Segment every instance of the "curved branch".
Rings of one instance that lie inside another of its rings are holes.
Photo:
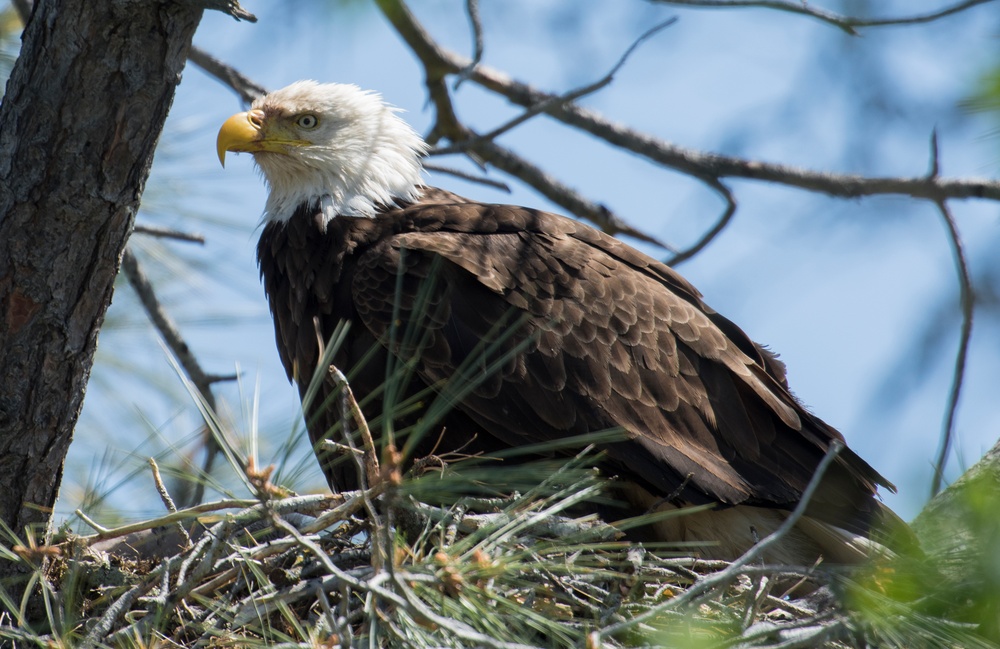
[[[669,266],[676,266],[691,258],[705,248],[719,234],[728,226],[736,212],[737,204],[731,190],[719,181],[715,181],[707,183],[725,200],[726,206],[722,214],[714,226],[700,239],[693,245],[687,249],[679,252],[666,262]]]
[[[857,28],[911,25],[931,22],[960,12],[981,4],[985,4],[995,0],[964,0],[954,5],[933,12],[906,17],[871,19],[866,19],[840,15],[826,10],[813,7],[800,0],[649,0],[659,4],[705,8],[766,8],[799,14],[814,18],[841,29],[851,35],[859,35]]]
[[[530,186],[550,200],[567,210],[595,224],[603,231],[610,234],[624,234],[669,250],[668,246],[654,237],[631,226],[606,206],[589,200],[539,167],[508,149],[500,146],[494,142],[481,140],[473,146],[472,151],[480,158]]]
[[[482,24],[479,8],[479,0],[466,0],[466,11],[469,19],[473,42],[473,57],[468,67],[464,72],[459,74],[453,88],[457,90],[461,83],[467,79],[467,73],[481,62],[484,51],[484,40]]]
[[[951,450],[958,404],[963,384],[972,330],[975,298],[967,259],[955,219],[944,201],[937,201],[937,205],[947,228],[960,284],[960,301],[962,313],[962,323],[959,347],[956,356],[952,385],[942,432],[941,442],[936,461],[930,496],[935,497],[941,489],[944,468]]]

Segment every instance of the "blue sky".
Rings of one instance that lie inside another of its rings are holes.
[[[908,176],[926,173],[930,132],[938,129],[943,172],[947,176],[997,176],[1000,142],[984,137],[992,123],[955,108],[996,60],[1000,21],[993,5],[934,24],[867,31],[853,39],[815,20],[766,10],[698,11],[630,1],[482,0],[486,63],[547,91],[565,91],[603,76],[633,39],[654,23],[676,15],[680,21],[637,50],[611,86],[584,102],[607,116],[682,146],[829,171]],[[958,304],[955,274],[945,230],[934,207],[897,196],[846,202],[748,181],[729,181],[740,204],[735,221],[706,251],[679,269],[705,294],[707,302],[782,356],[794,391],[812,410],[844,433],[850,445],[901,488],[886,502],[911,519],[926,498],[958,339],[958,321],[947,333],[940,359],[921,366],[899,362],[913,352],[931,308]],[[254,258],[257,224],[266,194],[248,156],[230,157],[225,171],[218,166],[213,143],[221,121],[242,108],[233,93],[189,64],[172,110],[138,221],[205,233],[205,247],[133,238],[139,256],[160,281],[162,296],[208,371],[242,373],[242,392],[233,384],[219,390],[242,429],[251,416],[241,414],[258,384],[263,463],[297,422],[297,399],[279,364]],[[251,25],[208,11],[195,43],[271,89],[301,78],[355,83],[382,92],[421,131],[430,124],[420,67],[383,18],[366,3],[273,3],[245,0],[261,21]],[[66,515],[77,506],[81,483],[95,479],[95,458],[110,452],[122,475],[173,440],[189,438],[199,426],[197,417],[127,287],[120,284],[100,344],[100,359],[71,455],[59,512]],[[698,182],[602,144],[544,117],[503,136],[502,142],[649,233],[683,248],[711,226],[722,205]],[[995,330],[984,320],[977,327],[958,424],[958,440],[946,476],[953,480],[1000,437],[1000,413],[995,405],[1000,364]],[[995,203],[953,203],[975,271],[988,270],[998,237]],[[437,0],[412,4],[436,39],[465,55],[472,51],[462,0]],[[456,94],[458,114],[474,127],[486,131],[518,111],[467,82]],[[489,176],[511,182],[511,195],[437,174],[430,181],[479,199],[557,209],[536,194],[493,170]],[[903,0],[874,3],[883,14],[920,13],[942,3]],[[128,514],[157,509],[157,500],[133,495],[114,499]],[[318,471],[309,463],[301,486],[323,487]],[[143,371],[139,377],[114,367],[124,359]],[[464,159],[434,160],[472,170]],[[645,252],[664,258],[664,251],[644,245]]]

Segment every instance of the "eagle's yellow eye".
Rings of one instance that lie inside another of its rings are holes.
[[[312,114],[303,114],[296,118],[296,124],[301,128],[309,130],[316,128],[318,124],[318,118]]]

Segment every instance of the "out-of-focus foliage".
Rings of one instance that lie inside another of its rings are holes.
[[[0,8],[0,98],[5,92],[6,83],[19,51],[20,35],[23,25],[17,12],[11,4]]]
[[[968,99],[964,103],[965,107],[973,111],[993,113],[998,120],[1000,120],[1000,64],[998,66],[988,71],[983,75],[980,88]]]
[[[994,466],[1000,453],[1000,447],[995,447],[989,454],[926,508],[914,522],[914,527],[929,558],[929,569],[940,577],[927,586],[926,596],[938,611],[949,611],[955,619],[981,625],[982,633],[1000,643],[1000,516],[1000,471]]]

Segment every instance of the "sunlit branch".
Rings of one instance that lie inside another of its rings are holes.
[[[189,55],[189,60],[209,74],[219,80],[238,94],[244,104],[249,104],[255,99],[267,93],[266,89],[241,73],[233,67],[223,62],[197,47],[192,46]]]
[[[667,245],[652,236],[634,228],[606,206],[589,200],[535,164],[492,141],[481,140],[471,149],[476,155],[506,173],[517,178],[565,209],[594,223],[604,231],[613,234],[624,234],[669,249]]]
[[[736,177],[770,182],[822,193],[841,198],[894,194],[929,200],[978,198],[1000,200],[1000,181],[985,179],[953,179],[923,176],[907,178],[901,177],[869,177],[858,175],[820,172],[783,165],[703,152],[678,146],[612,121],[593,111],[574,104],[556,105],[546,112],[560,121],[592,134],[614,146],[633,152],[661,165],[700,178]],[[502,73],[479,65],[473,76],[473,80],[521,105],[530,106],[554,96],[513,80]]]
[[[844,198],[880,195],[904,195],[927,200],[963,199],[976,198],[1000,200],[1000,181],[984,179],[952,179],[937,177],[868,177],[859,175],[818,172],[789,166],[703,152],[678,146],[612,121],[596,112],[571,103],[557,103],[544,110],[550,116],[595,136],[617,147],[630,151],[661,165],[701,179],[742,178],[765,181]],[[378,0],[379,5],[427,70],[429,81],[456,73],[469,65],[469,60],[439,46],[400,0]],[[538,90],[488,66],[478,65],[471,72],[471,80],[519,105],[531,107],[559,96]]]
[[[448,53],[440,49],[413,17],[406,6],[397,0],[377,0],[379,5],[401,33],[405,30],[412,35],[406,40],[425,65],[428,94],[436,109],[437,119],[426,139],[431,145],[444,137],[453,142],[467,142],[466,148],[456,149],[445,148],[432,150],[431,154],[460,150],[480,165],[488,161],[498,168],[518,178],[555,203],[574,214],[593,223],[609,234],[626,234],[662,247],[667,247],[655,238],[634,228],[605,206],[599,205],[556,179],[525,159],[491,141],[483,139],[462,123],[456,115],[449,90],[444,81],[445,75],[459,72],[461,68],[437,65]],[[635,41],[640,43],[650,32]],[[662,29],[666,23],[651,30]]]
[[[861,18],[842,15],[812,6],[808,3],[800,0],[649,0],[654,3],[667,5],[717,9],[734,8],[768,8],[808,16],[837,27],[852,35],[858,35],[857,28],[862,28],[909,25],[931,22],[995,0],[966,0],[940,10],[923,14],[890,18]]]

